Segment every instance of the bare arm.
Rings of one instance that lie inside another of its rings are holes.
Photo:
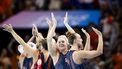
[[[83,28],[81,29],[86,36],[86,43],[84,49],[85,51],[89,51],[90,49],[90,36]]]
[[[40,48],[42,44],[42,40],[45,38],[43,37],[41,32],[39,32],[36,37],[36,44],[37,48],[41,49]]]
[[[18,35],[17,34],[13,29],[11,25],[11,24],[6,25],[8,24],[4,24],[3,27],[4,29],[2,30],[4,30],[12,34],[12,35],[18,43],[24,47],[24,51],[28,52],[29,54],[30,51],[34,52],[34,50],[29,46],[28,45],[22,38]]]
[[[36,55],[33,59],[33,63],[31,67],[30,68],[30,69],[34,69],[34,66],[36,62],[38,59],[38,55]]]
[[[29,40],[28,42],[33,42],[35,38],[35,36],[32,36]]]
[[[55,56],[57,54],[56,47],[55,45],[57,44],[53,44],[56,42],[52,43],[54,41],[53,38],[54,33],[56,28],[57,22],[53,14],[54,13],[51,13],[53,25],[48,33],[47,38],[48,50],[51,56]]]
[[[70,33],[73,34],[76,32],[69,26],[68,21],[68,13],[66,11],[66,14],[64,18],[64,24]]]
[[[23,62],[25,57],[22,53],[19,57],[19,64],[21,69],[23,69]]]
[[[76,57],[81,60],[85,58],[90,59],[98,56],[102,54],[103,52],[103,42],[102,33],[96,29],[94,27],[93,29],[99,37],[98,41],[99,39],[97,50],[87,51],[81,51],[83,50],[76,52],[74,52],[74,56],[81,55],[81,56]]]
[[[22,45],[22,46],[26,46],[26,44],[22,38],[18,35],[16,33],[13,29],[11,25],[11,24],[6,25],[8,24],[4,24],[3,27],[4,29],[2,30],[4,30],[12,34],[12,35],[18,43]]]
[[[29,40],[28,42],[33,42],[35,38],[36,36],[37,38],[38,30],[35,24],[33,24],[32,31],[32,36]]]

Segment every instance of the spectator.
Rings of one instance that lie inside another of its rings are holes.
[[[4,49],[3,48],[2,53],[0,57],[1,62],[2,61],[5,66],[5,69],[11,69],[11,61],[9,57],[8,56],[7,51],[8,50]]]
[[[60,10],[61,8],[61,0],[51,0],[50,4],[49,5],[49,10]]]

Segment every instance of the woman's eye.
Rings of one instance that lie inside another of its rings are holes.
[[[64,41],[61,42],[64,43]]]

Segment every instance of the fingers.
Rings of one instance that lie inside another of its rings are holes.
[[[5,24],[1,27],[5,28],[2,30],[8,31],[5,29],[9,28],[9,23],[8,25],[6,24]]]
[[[94,30],[97,34],[98,30],[93,27],[92,26],[93,32]]]
[[[95,31],[97,30],[93,27],[91,28]]]
[[[67,24],[68,22],[68,12],[66,12],[64,19],[64,24]]]
[[[34,23],[33,26],[36,33],[38,33],[38,30],[36,25]]]
[[[1,27],[5,28],[12,27],[12,25],[10,24],[5,24]]]
[[[49,18],[46,18],[47,23],[49,24],[51,21],[50,22]]]
[[[82,27],[81,31],[82,29],[83,33],[88,34],[86,31],[86,29],[85,31]]]
[[[51,20],[48,19],[50,18],[46,18],[46,20],[49,26],[53,25],[51,24]]]
[[[51,15],[52,19],[55,19],[53,12],[51,12]]]
[[[1,27],[6,28],[7,24],[5,24]]]
[[[11,24],[5,24],[1,27],[5,28],[2,30],[9,32],[11,32],[13,29]]]
[[[86,31],[87,30],[84,30],[83,28],[81,29],[82,31],[87,37],[90,36]]]
[[[8,30],[4,29],[2,30],[6,31]]]
[[[36,37],[38,33],[38,30],[35,24],[33,24],[32,31],[32,35]]]
[[[33,28],[36,29],[34,30],[38,32],[38,30],[35,24],[33,24]]]
[[[56,21],[55,17],[52,11],[51,14],[52,21]]]
[[[81,30],[85,33],[87,32],[82,28]]]
[[[98,30],[93,27],[92,26],[93,31],[97,34],[100,35],[102,35],[102,33]]]
[[[9,24],[10,27],[13,27],[11,26],[13,25]]]
[[[37,25],[33,24],[32,23],[33,27],[37,27],[35,26]]]
[[[66,12],[65,16],[67,19],[68,15],[68,12]]]
[[[41,32],[37,34],[39,35],[38,36],[42,39],[44,39],[44,38]]]

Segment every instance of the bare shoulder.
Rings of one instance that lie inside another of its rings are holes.
[[[73,52],[72,57],[73,61],[77,64],[81,64],[82,61],[78,61],[81,60],[83,55],[81,53],[84,51],[80,50],[82,51],[77,51]],[[80,53],[80,54],[79,55],[79,53]]]
[[[56,64],[58,61],[60,57],[60,53],[58,51],[57,54],[55,56],[51,56],[53,60],[54,65],[56,65]]]

